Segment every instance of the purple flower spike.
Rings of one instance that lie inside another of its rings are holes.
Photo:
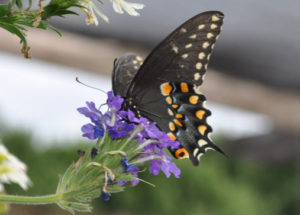
[[[107,103],[109,107],[117,111],[119,111],[121,109],[123,101],[124,101],[124,99],[118,95],[116,96],[114,96],[112,91],[110,91],[106,94],[108,95]]]

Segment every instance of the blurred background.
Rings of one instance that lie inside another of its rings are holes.
[[[144,184],[132,188],[123,193],[114,195],[108,203],[101,200],[94,201],[94,214],[201,214],[209,215],[222,214],[273,214],[300,214],[300,96],[300,75],[299,71],[300,47],[300,2],[293,0],[281,1],[227,0],[200,0],[178,1],[171,0],[157,1],[136,0],[135,2],[146,4],[139,17],[132,17],[126,14],[120,15],[115,13],[110,2],[106,0],[100,9],[110,18],[110,25],[101,21],[99,26],[86,26],[83,16],[51,19],[53,25],[62,30],[63,37],[58,37],[56,33],[33,30],[28,32],[28,38],[31,49],[32,60],[24,59],[20,51],[20,44],[16,37],[0,29],[0,136],[7,147],[28,165],[30,177],[35,185],[26,193],[35,195],[53,193],[59,176],[73,160],[77,159],[76,151],[87,142],[81,137],[80,127],[88,121],[76,112],[76,108],[85,105],[85,101],[94,101],[99,105],[105,102],[105,94],[83,86],[75,82],[75,77],[88,84],[107,91],[111,89],[111,74],[114,60],[127,52],[135,52],[145,57],[165,37],[178,26],[191,17],[201,12],[209,10],[221,10],[225,15],[223,29],[212,56],[202,91],[208,99],[208,106],[212,111],[210,122],[214,129],[214,140],[230,156],[229,160],[214,152],[210,152],[202,158],[200,166],[195,169],[188,160],[177,162],[182,171],[181,179],[167,179],[162,175],[155,177],[144,172],[143,177],[156,185],[156,189]],[[43,207],[12,206],[10,214],[67,214],[56,207],[42,206]],[[6,187],[8,193],[17,194],[26,194],[19,187],[11,185]]]

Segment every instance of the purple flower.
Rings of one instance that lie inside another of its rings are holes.
[[[106,201],[110,200],[110,195],[106,192],[104,190],[102,186],[101,188],[101,193],[100,198],[104,199]]]
[[[83,114],[84,115],[89,118],[90,118],[91,121],[95,123],[96,122],[98,122],[103,115],[95,106],[96,105],[92,102],[86,102],[86,103],[88,107],[82,107],[77,109],[79,113]]]
[[[114,126],[107,126],[109,136],[114,139],[121,138],[128,136],[130,136],[130,132],[136,127],[132,124],[129,124],[125,122],[119,121],[117,121]]]
[[[171,157],[168,156],[165,152],[161,150],[160,153],[162,159],[155,159],[150,161],[150,163],[149,172],[154,175],[158,175],[161,169],[163,171],[167,178],[169,178],[171,175],[172,172],[176,178],[179,178],[181,172],[179,168],[177,167],[175,163],[171,162]]]
[[[89,118],[94,124],[89,123],[82,126],[81,130],[83,133],[83,135],[81,136],[87,137],[87,138],[92,140],[103,137],[104,135],[104,130],[103,125],[101,119],[102,118],[104,117],[102,113],[98,110],[93,102],[86,102],[87,106],[88,107],[82,107],[77,109],[80,113]]]
[[[107,103],[109,107],[117,111],[119,111],[121,109],[122,105],[122,104],[124,100],[121,96],[117,95],[118,96],[114,96],[112,91],[110,91],[106,94],[108,95]]]
[[[132,164],[129,164],[128,161],[129,160],[128,157],[125,157],[125,158],[121,160],[121,163],[123,167],[124,171],[125,172],[127,173],[134,172],[135,168],[136,167]]]
[[[134,180],[130,181],[132,186],[134,186],[138,184],[140,180],[139,181],[138,176],[139,168],[136,166],[134,166],[133,170],[131,172],[135,178]],[[117,182],[119,185],[123,185],[127,183],[129,181],[119,181]]]
[[[84,124],[86,125],[82,126],[81,130],[83,133],[83,135],[82,136],[92,140],[103,137],[104,135],[104,129],[102,124],[96,125],[96,126],[89,123],[90,124]]]

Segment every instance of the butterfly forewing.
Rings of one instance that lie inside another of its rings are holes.
[[[148,87],[148,90],[154,87],[156,91],[159,82],[174,81],[184,81],[191,82],[197,85],[201,85],[206,70],[209,58],[217,38],[221,30],[224,15],[220,12],[216,11],[210,11],[198,15],[192,18],[180,26],[173,32],[154,49],[146,59],[140,70],[134,79],[132,86],[129,90],[129,95],[137,95],[143,92],[144,87]]]

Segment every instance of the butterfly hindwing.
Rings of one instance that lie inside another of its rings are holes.
[[[169,124],[169,128],[168,134],[172,139],[180,141],[181,145],[187,152],[183,153],[183,149],[170,149],[171,153],[178,159],[189,157],[194,165],[198,165],[201,156],[209,149],[213,149],[223,153],[210,139],[210,135],[212,131],[212,127],[208,124],[207,120],[211,113],[205,106],[206,100],[205,96],[195,91],[193,85],[185,82],[167,82],[162,85],[171,85],[172,89],[169,95],[166,95],[166,100],[169,105],[168,108],[168,114],[172,117],[168,123]]]
[[[121,58],[115,60],[112,78],[112,84],[114,93],[123,97],[126,97],[127,92],[129,87],[132,82],[133,78],[134,78],[143,62],[143,61],[142,57],[134,53],[127,53],[120,57]]]

